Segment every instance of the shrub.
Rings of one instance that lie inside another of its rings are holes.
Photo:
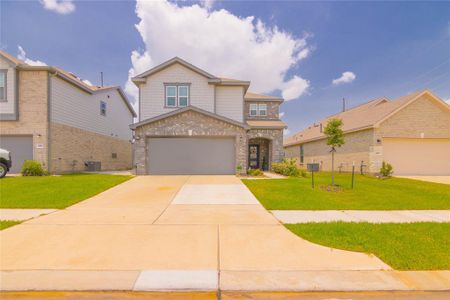
[[[383,161],[380,170],[380,174],[384,177],[389,177],[391,176],[393,172],[393,168],[392,165]]]
[[[282,162],[278,163],[272,163],[272,168],[273,172],[286,176],[292,176],[296,177],[299,176],[303,176],[305,173],[300,170],[297,166],[297,162],[295,158],[288,159],[284,158]]]
[[[262,176],[263,174],[263,172],[259,169],[249,169],[247,172],[248,175],[253,176]]]
[[[242,169],[242,165],[239,164],[236,168],[236,173],[239,174],[241,173]]]
[[[24,176],[41,176],[48,175],[47,171],[44,170],[39,162],[32,160],[25,160],[25,161],[22,167],[21,174]]]

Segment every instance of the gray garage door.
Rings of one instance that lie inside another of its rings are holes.
[[[20,173],[22,165],[25,160],[29,160],[33,159],[33,143],[32,136],[10,136],[2,135],[0,138],[0,148],[5,149],[11,152],[12,160],[12,167],[9,173]]]
[[[148,141],[148,170],[149,174],[173,175],[194,175],[209,174],[213,175],[226,174],[235,174],[235,138],[150,138]]]

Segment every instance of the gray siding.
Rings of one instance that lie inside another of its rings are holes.
[[[146,82],[140,86],[141,90],[140,93],[141,97],[140,101],[140,120],[143,120],[157,116],[174,110],[176,108],[165,108],[165,90],[164,83],[190,83],[190,104],[210,112],[214,112],[214,85],[209,84],[207,78],[187,68],[178,64],[175,64],[167,68],[148,77]]]
[[[241,122],[243,122],[243,109],[244,111],[243,103],[243,99],[244,93],[243,87],[239,86],[216,86],[216,114]]]
[[[51,82],[51,121],[96,133],[127,140],[131,139],[131,131],[128,126],[133,122],[133,118],[128,108],[121,98],[117,90],[111,90],[98,92],[94,94],[89,94],[57,77],[52,77]],[[100,101],[107,102],[107,111],[106,116],[100,115]]]

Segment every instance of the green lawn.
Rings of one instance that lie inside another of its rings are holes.
[[[132,176],[97,174],[73,174],[69,175],[34,177],[6,177],[0,180],[0,208],[50,208],[61,209],[93,196],[103,191],[132,178]]]
[[[374,254],[395,269],[402,270],[446,270],[450,269],[450,223],[420,223],[398,224],[391,223],[383,224],[355,223],[347,223],[340,222],[336,223],[322,223],[290,224],[284,225],[289,229],[299,236],[305,239],[318,244],[335,248],[370,253]]]
[[[354,190],[351,189],[351,174],[336,174],[336,182],[344,189],[339,192],[331,192],[323,190],[320,186],[331,184],[330,173],[317,173],[315,175],[316,189],[311,189],[311,178],[300,178],[257,180],[242,180],[261,203],[269,210],[342,210],[346,209],[365,210],[443,209],[450,209],[450,185],[413,180],[402,178],[393,178],[381,180],[371,176],[356,175]]]
[[[19,221],[0,221],[0,230],[6,229],[7,228],[18,224],[22,222]]]

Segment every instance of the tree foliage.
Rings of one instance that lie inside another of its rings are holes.
[[[343,124],[342,120],[338,119],[331,119],[327,124],[324,130],[324,132],[327,137],[327,145],[331,146],[334,150],[335,147],[340,147],[345,144],[344,137],[344,136],[342,128],[341,128]]]

